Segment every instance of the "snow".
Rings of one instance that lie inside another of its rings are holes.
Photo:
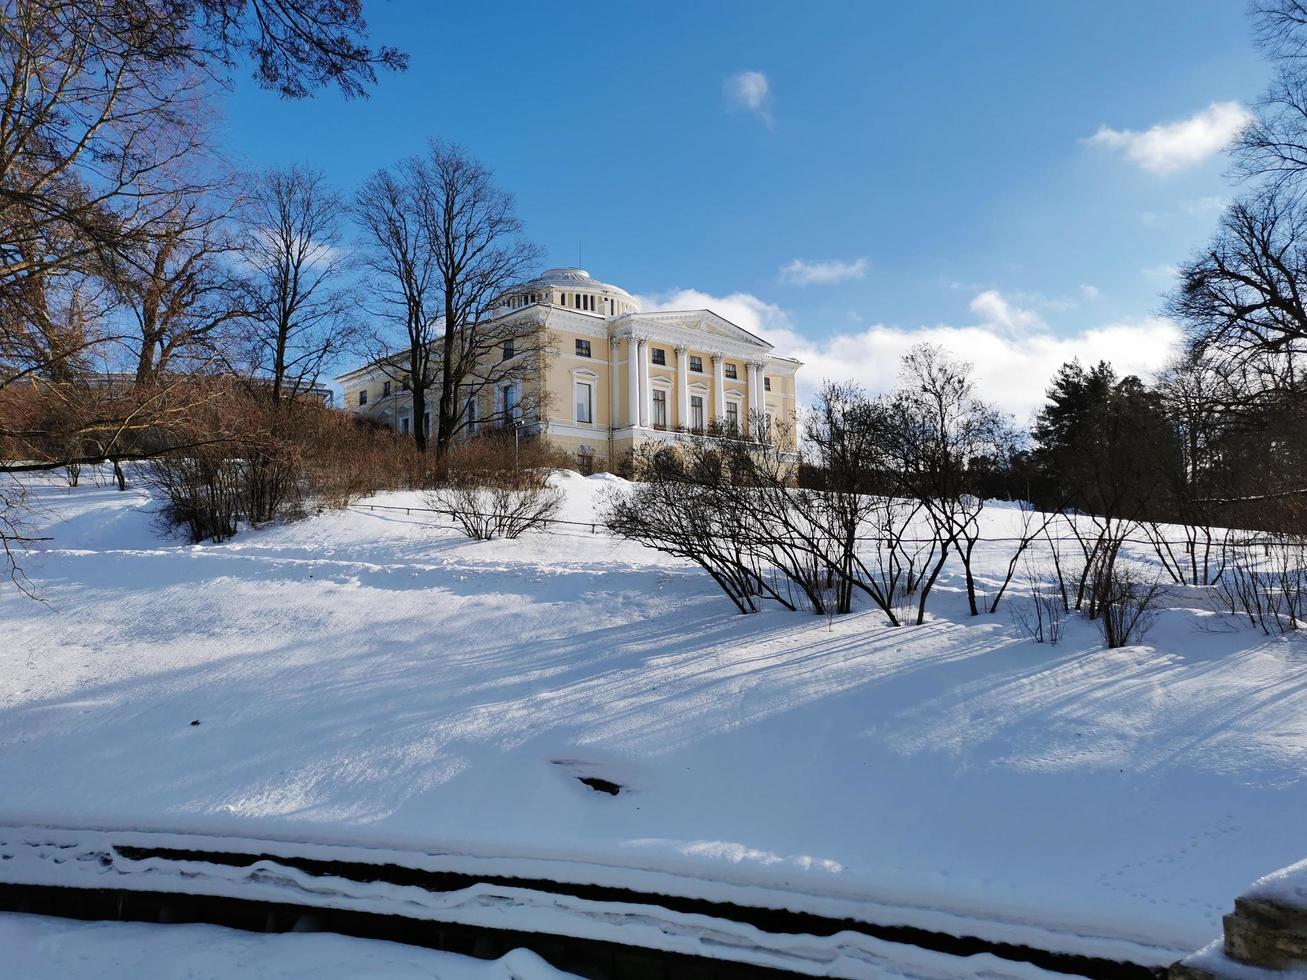
[[[1307,908],[1307,859],[1268,874],[1254,882],[1244,894],[1246,897],[1286,907],[1300,909]]]
[[[6,949],[6,962],[25,980],[189,980],[267,980],[302,977],[373,978],[384,980],[557,980],[573,975],[556,970],[528,950],[517,949],[492,962],[400,944],[325,933],[295,932],[276,934],[254,933],[210,925],[115,922],[84,922],[33,915],[0,913],[0,948]],[[872,972],[848,974],[894,980],[1051,980],[1061,976],[1021,963],[1008,962],[986,954],[960,958],[882,942],[893,958],[876,958]]]
[[[1175,589],[1145,645],[1107,652],[1093,626],[1074,619],[1056,648],[1025,641],[1004,614],[968,619],[959,579],[944,577],[926,626],[891,630],[873,608],[835,619],[780,611],[740,617],[700,571],[637,546],[575,528],[510,541],[470,542],[415,511],[354,509],[242,534],[221,545],[191,546],[159,535],[144,491],[42,486],[35,532],[53,538],[24,562],[42,601],[0,593],[6,651],[0,662],[0,822],[10,827],[87,828],[259,840],[261,849],[356,848],[430,867],[589,882],[865,919],[1161,965],[1205,944],[1246,882],[1304,856],[1301,817],[1307,796],[1307,647],[1297,638],[1265,638],[1216,615],[1201,589]],[[563,474],[568,520],[594,521],[598,499],[622,481]],[[984,514],[989,536],[1014,533],[1020,514],[997,506]],[[586,789],[576,776],[604,777],[626,787],[617,797]],[[1005,545],[978,553],[988,576],[1007,566]],[[373,505],[422,507],[420,494],[384,494]],[[572,906],[569,921],[602,912]],[[10,842],[39,840],[17,829]]]
[[[559,980],[567,976],[526,950],[515,950],[492,962],[400,944],[324,933],[261,934],[196,923],[161,925],[131,922],[86,922],[23,914],[0,914],[0,948],[5,950],[6,969],[25,980],[169,980],[281,980],[294,977],[373,978],[380,980]]]
[[[1307,980],[1307,968],[1292,967],[1282,970],[1271,970],[1240,962],[1226,955],[1223,945],[1223,941],[1218,939],[1183,960],[1184,965],[1196,970],[1203,971],[1223,980]]]

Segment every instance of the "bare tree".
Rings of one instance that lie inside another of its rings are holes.
[[[114,331],[92,329],[84,300],[100,290],[93,282],[118,284],[125,273],[148,276],[153,272],[140,258],[160,255],[154,238],[166,240],[172,215],[165,202],[205,186],[205,100],[216,78],[215,66],[231,67],[239,55],[253,56],[260,83],[295,98],[329,82],[349,95],[362,95],[378,67],[403,68],[404,56],[390,48],[369,48],[359,0],[6,0],[0,11],[0,412],[0,472],[18,473],[75,464],[100,447],[121,445],[116,438],[81,439],[83,434],[147,430],[144,407],[173,399],[161,396],[119,406],[126,414],[113,418],[81,411],[68,417],[69,432],[51,434],[45,421],[63,416],[46,410],[49,395],[70,405],[87,363],[106,360],[106,349],[128,339]],[[7,518],[0,529],[5,552],[16,539],[7,529],[20,526]],[[44,446],[40,456],[12,456],[9,447]],[[64,444],[62,459],[50,447]],[[22,495],[5,493],[11,503]]]
[[[114,279],[115,288],[136,326],[136,336],[126,343],[135,348],[135,382],[142,387],[154,384],[167,372],[213,361],[218,351],[227,349],[234,338],[231,328],[245,316],[246,289],[234,262],[237,246],[225,209],[211,207],[209,201],[187,195],[169,200],[151,235],[130,250]]]
[[[293,397],[316,384],[325,365],[350,346],[356,324],[352,314],[356,299],[344,278],[348,272],[342,225],[347,208],[342,198],[328,187],[320,172],[303,166],[265,171],[257,179],[242,214],[246,226],[241,255],[250,271],[249,336],[251,366],[255,374],[269,381],[273,402]]]
[[[539,407],[528,400],[542,397],[541,386],[527,383],[540,378],[548,346],[546,315],[533,310],[508,313],[504,296],[539,258],[538,249],[522,240],[511,196],[495,187],[490,173],[458,147],[435,142],[426,156],[410,158],[371,177],[357,197],[354,212],[369,242],[364,265],[372,272],[383,318],[403,326],[405,347],[398,355],[386,353],[385,336],[377,342],[376,362],[382,370],[412,392],[415,445],[424,452],[431,438],[426,419],[434,406],[435,447],[442,456],[459,433],[473,425],[499,426],[526,418]],[[486,403],[490,408],[479,413],[469,409],[469,402]]]
[[[182,5],[200,29],[200,53],[216,58],[229,67],[234,66],[237,55],[244,55],[254,63],[254,77],[262,87],[273,89],[286,98],[305,98],[318,89],[332,84],[344,97],[365,97],[376,78],[376,69],[405,70],[409,56],[390,45],[374,49],[367,43],[368,27],[362,16],[363,0],[186,0]]]
[[[492,173],[455,144],[432,142],[427,157],[416,166],[425,181],[419,198],[435,264],[434,293],[442,319],[442,335],[436,445],[442,454],[468,420],[465,403],[485,391],[499,391],[540,370],[539,359],[546,343],[543,325],[530,316],[497,317],[507,291],[540,261],[541,250],[521,237],[522,228],[512,196],[495,186]],[[500,397],[492,407],[492,421],[505,422],[525,408]],[[505,343],[511,344],[512,356],[506,356]]]
[[[923,578],[917,621],[923,622],[927,594],[943,569],[951,548],[962,563],[971,615],[980,614],[972,560],[980,535],[980,516],[986,503],[978,477],[988,469],[1004,465],[1015,449],[1016,435],[1008,417],[976,396],[970,365],[950,359],[942,348],[925,344],[916,346],[903,357],[900,386],[886,403],[878,442],[884,468],[900,494],[920,502],[939,542],[939,549]]]
[[[1272,83],[1257,105],[1255,119],[1240,135],[1234,147],[1237,173],[1246,177],[1268,177],[1274,185],[1296,184],[1307,171],[1307,3],[1302,0],[1254,0],[1251,7],[1256,41],[1274,65]]]
[[[1187,326],[1191,350],[1214,366],[1237,372],[1245,382],[1239,387],[1252,398],[1266,390],[1298,387],[1304,348],[1307,343],[1307,303],[1302,285],[1307,278],[1307,214],[1296,199],[1266,190],[1233,203],[1226,211],[1211,245],[1181,269],[1179,286],[1169,297],[1168,312]]]
[[[432,367],[440,325],[432,304],[434,290],[435,262],[419,204],[423,179],[417,162],[409,159],[390,170],[382,169],[367,180],[355,198],[353,212],[366,240],[361,264],[369,274],[369,291],[375,299],[374,313],[382,320],[401,326],[407,344],[399,355],[389,355],[385,336],[371,338],[378,351],[377,362],[386,372],[396,374],[410,392],[412,401],[413,437],[417,450],[425,452],[428,442],[428,393],[434,379]]]

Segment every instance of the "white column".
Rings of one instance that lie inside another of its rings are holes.
[[[677,424],[681,429],[690,429],[688,387],[688,347],[676,347],[677,361],[677,381],[678,411]]]
[[[713,420],[724,425],[725,419],[724,355],[715,352],[712,356],[714,393],[713,412]]]
[[[640,339],[638,344],[639,350],[639,417],[641,426],[647,427],[651,424],[652,414],[650,378],[650,346],[648,340]]]
[[[751,421],[754,412],[759,409],[757,397],[757,379],[756,377],[757,365],[752,362],[746,362],[746,388],[748,405],[746,410]]]
[[[619,398],[618,389],[618,371],[617,367],[619,344],[610,334],[608,346],[609,352],[609,369],[607,378],[609,395],[609,402],[608,427],[610,431],[618,427]]]
[[[638,424],[640,411],[639,388],[639,360],[637,350],[637,339],[632,336],[627,338],[627,371],[628,403],[627,424],[632,427]]]

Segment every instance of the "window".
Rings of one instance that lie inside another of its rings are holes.
[[[666,365],[666,353],[665,349],[659,348],[651,348],[651,357],[653,365]]]
[[[696,355],[691,355],[689,358],[690,372],[702,373],[703,369],[702,358]]]
[[[575,340],[575,350],[576,356],[588,358],[591,357],[591,341],[580,339]]]
[[[474,389],[469,386],[465,397],[464,404],[465,421],[467,430],[469,434],[475,434],[477,425],[477,403]]]
[[[407,435],[410,431],[410,418],[406,416],[400,418],[400,433]]]
[[[514,356],[515,350],[515,340],[511,338],[504,341],[502,345],[502,360],[509,360]]]
[[[431,430],[430,421],[430,411],[424,412],[423,421],[423,430],[428,436]]]
[[[520,391],[517,383],[510,383],[500,388],[500,400],[504,419],[507,424],[518,420],[520,416]]]
[[[411,374],[405,373],[402,379],[401,384],[402,389],[405,391],[411,390]]]
[[[729,431],[739,432],[739,404],[735,402],[728,402],[726,405],[726,416],[725,420]]]
[[[593,389],[591,383],[578,381],[574,385],[576,419],[577,423],[593,423],[592,405],[593,401]]]
[[[738,379],[737,367],[734,363],[728,362],[724,364],[724,378],[736,380]]]
[[[763,386],[765,391],[771,391],[771,377],[763,377]]]
[[[661,390],[653,390],[653,424],[656,429],[667,429],[667,399],[666,392]]]
[[[382,396],[383,398],[391,396],[391,381],[388,380],[383,382],[383,389]]]
[[[361,389],[358,394],[358,405],[362,406],[368,404],[368,393],[367,389]]]

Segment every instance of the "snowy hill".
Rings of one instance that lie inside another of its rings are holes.
[[[24,562],[42,601],[0,591],[5,654],[0,665],[0,824],[117,828],[413,849],[585,880],[909,925],[1161,964],[1208,942],[1233,897],[1250,881],[1307,854],[1307,643],[1260,636],[1214,615],[1202,590],[1177,591],[1144,646],[1106,651],[1095,628],[1076,619],[1056,648],[1025,641],[1004,614],[968,619],[957,581],[944,577],[927,626],[891,630],[872,608],[834,619],[776,610],[742,618],[698,570],[580,527],[511,541],[471,542],[413,512],[357,509],[240,535],[223,545],[189,546],[160,536],[145,492],[47,486],[39,491],[38,532],[52,539]],[[569,519],[589,521],[611,479],[562,474]],[[1010,532],[1013,511],[987,510],[990,534]],[[597,777],[624,787],[615,797],[586,787],[578,777]],[[422,507],[420,494],[390,494],[372,503]],[[979,559],[995,575],[1006,552]]]

